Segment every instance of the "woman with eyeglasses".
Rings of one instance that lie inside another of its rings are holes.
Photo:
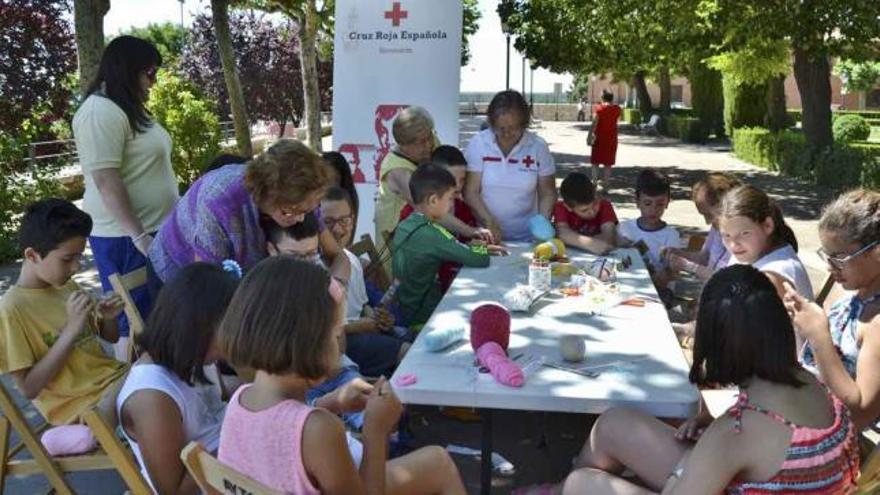
[[[849,407],[855,424],[860,429],[876,424],[880,418],[880,192],[860,189],[845,194],[826,207],[819,222],[820,247],[819,254],[827,264],[834,281],[850,292],[832,305],[827,314],[816,304],[806,300],[790,287],[784,298],[786,306],[793,319],[797,333],[806,341],[801,360],[805,366],[819,376],[835,395]]]
[[[198,261],[219,263],[227,259],[235,260],[246,271],[268,256],[267,237],[262,221],[270,219],[285,229],[303,221],[307,214],[314,212],[320,228],[319,241],[323,260],[331,273],[345,285],[349,281],[350,263],[340,247],[320,220],[320,202],[330,185],[332,172],[321,157],[301,142],[282,138],[259,155],[243,164],[228,164],[201,177],[190,187],[161,226],[148,255],[156,275],[163,280],[168,280],[183,267]]]
[[[468,164],[464,195],[466,201],[478,218],[481,224],[492,232],[496,243],[502,240],[518,241],[531,240],[528,224],[529,218],[538,213],[550,220],[557,197],[555,183],[555,162],[545,141],[527,129],[531,118],[530,108],[523,95],[511,89],[496,94],[490,102],[487,112],[489,127],[475,135],[468,145],[465,154]]]
[[[152,117],[146,107],[151,87],[155,84],[162,57],[154,45],[147,41],[129,36],[119,36],[111,41],[104,50],[97,75],[88,88],[85,99],[74,115],[72,128],[85,185],[83,208],[93,219],[94,227],[89,240],[104,291],[112,289],[107,278],[114,273],[127,273],[145,266],[153,236],[178,199],[178,185],[171,163],[172,142],[168,133]],[[132,290],[132,297],[145,318],[151,306],[151,295],[156,288],[142,287]],[[120,317],[120,341],[117,347],[117,356],[127,348],[128,323],[124,315]]]

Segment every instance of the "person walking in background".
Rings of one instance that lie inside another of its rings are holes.
[[[618,141],[618,129],[617,124],[621,114],[621,107],[613,103],[614,96],[610,91],[603,90],[601,103],[595,106],[593,110],[595,116],[587,137],[587,143],[591,148],[590,158],[592,166],[592,180],[596,184],[600,164],[604,169],[602,181],[602,188],[608,190],[612,169],[615,164]]]
[[[152,42],[129,36],[119,36],[111,41],[104,51],[97,76],[88,89],[86,98],[74,115],[72,129],[85,182],[83,209],[93,218],[94,226],[89,240],[104,291],[111,290],[108,277],[114,273],[124,274],[147,266],[147,254],[154,235],[165,218],[172,210],[179,196],[178,185],[171,163],[172,140],[165,129],[153,120],[146,107],[151,87],[155,84],[162,57]],[[132,290],[132,298],[145,319],[151,307],[151,295],[159,291],[157,287],[143,286]],[[120,318],[120,339],[115,351],[118,358],[127,351],[128,322],[123,314]]]

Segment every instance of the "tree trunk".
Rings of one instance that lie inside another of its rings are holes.
[[[632,84],[636,91],[639,104],[639,109],[643,120],[647,121],[653,111],[653,107],[650,95],[648,92],[645,77],[645,73],[640,71],[633,76],[633,82]]]
[[[104,47],[103,19],[110,7],[110,0],[74,0],[75,36],[77,47],[79,79],[80,90],[83,96],[91,84],[97,76]]]
[[[779,75],[768,80],[767,91],[767,127],[770,131],[777,132],[786,129],[789,125],[789,120],[786,109],[786,103],[784,87],[785,75]]]
[[[232,44],[228,13],[228,0],[211,0],[211,5],[214,28],[230,104],[238,149],[239,153],[246,157],[253,157],[253,151],[245,102],[236,67],[234,50]]]
[[[317,64],[317,49],[316,42],[319,18],[314,0],[307,0],[304,6],[305,15],[301,23],[299,32],[301,55],[301,63],[304,94],[304,105],[308,146],[318,153],[322,152],[320,92],[319,88]]]
[[[664,114],[670,113],[671,109],[671,82],[670,73],[668,65],[662,65],[659,70],[658,84],[660,89],[660,94],[659,111]]]
[[[696,117],[700,119],[701,124],[709,133],[713,133],[720,137],[725,135],[724,122],[724,103],[721,72],[708,67],[698,59],[690,64],[690,77],[692,96],[692,104]]]
[[[831,106],[830,66],[827,58],[823,57],[811,58],[802,48],[794,48],[794,73],[802,103],[802,127],[808,143],[818,148],[828,147],[833,144]]]

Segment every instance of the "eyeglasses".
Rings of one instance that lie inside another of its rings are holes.
[[[332,230],[336,226],[338,225],[344,228],[350,228],[353,223],[353,215],[350,214],[345,216],[337,217],[336,218],[327,216],[323,217],[323,220],[325,227]]]
[[[817,249],[817,253],[820,258],[824,262],[836,269],[842,269],[854,259],[880,244],[880,241],[875,241],[848,255],[829,255],[821,248]]]

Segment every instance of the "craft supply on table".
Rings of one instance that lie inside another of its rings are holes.
[[[467,333],[464,327],[458,326],[453,327],[448,327],[440,329],[435,329],[427,332],[423,339],[425,347],[431,352],[440,352],[461,341],[467,339]]]
[[[524,285],[518,285],[505,293],[503,299],[504,305],[511,311],[527,312],[535,302],[548,293],[539,289]]]
[[[589,268],[588,273],[602,282],[607,282],[616,280],[618,259],[607,257],[599,257],[592,262]]]
[[[529,218],[528,223],[530,232],[533,238],[540,241],[547,241],[553,238],[556,234],[553,226],[547,218],[540,214],[535,214]]]
[[[409,386],[415,384],[418,380],[416,374],[408,374],[397,377],[395,381],[395,385],[402,387]]]
[[[533,251],[533,259],[542,259],[546,261],[552,261],[565,259],[566,255],[565,245],[559,238],[554,238],[536,245]]]
[[[535,259],[529,264],[528,281],[528,285],[531,287],[541,291],[548,291],[551,287],[551,266],[549,262],[539,259]]]
[[[520,387],[524,385],[525,377],[521,368],[513,361],[507,357],[506,350],[509,344],[511,319],[509,312],[501,305],[492,303],[479,306],[471,313],[471,331],[470,338],[472,346],[482,366],[486,367],[498,383],[513,387]]]
[[[559,340],[559,349],[562,356],[566,361],[579,363],[584,361],[586,357],[586,345],[583,337],[576,335],[563,335]]]

